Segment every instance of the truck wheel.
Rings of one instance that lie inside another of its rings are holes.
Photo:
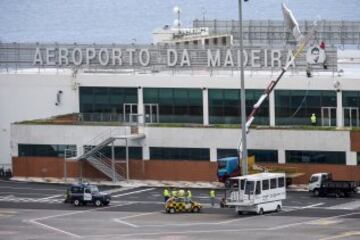
[[[245,212],[239,211],[238,210],[238,215],[243,215],[244,213]]]
[[[281,206],[279,205],[277,205],[276,212],[280,212],[281,210]]]
[[[336,192],[335,195],[336,198],[340,198],[341,197],[341,193],[340,192]]]
[[[199,207],[194,207],[192,211],[194,213],[199,213],[200,211]]]
[[[175,213],[175,209],[173,208],[169,208],[168,212],[171,214],[174,214]]]
[[[98,199],[94,202],[96,207],[98,207],[102,206],[102,202]]]
[[[321,196],[320,195],[320,193],[318,189],[316,189],[313,191],[313,195],[317,197]]]
[[[263,215],[264,213],[264,212],[263,208],[260,208],[258,212],[258,215]]]
[[[80,200],[76,199],[74,201],[74,206],[80,206],[81,203]]]

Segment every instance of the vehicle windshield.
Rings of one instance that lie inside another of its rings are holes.
[[[221,169],[226,167],[226,161],[222,160],[221,160],[219,161],[218,162],[218,168]]]
[[[310,179],[309,183],[313,183],[318,181],[318,177],[316,176],[312,176]]]
[[[254,190],[254,181],[246,181],[245,186],[245,194],[253,194]]]
[[[92,192],[99,192],[99,190],[97,186],[90,186],[91,193]]]

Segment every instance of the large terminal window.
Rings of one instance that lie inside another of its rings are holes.
[[[360,92],[358,91],[343,91],[342,94],[342,99],[344,119],[344,126],[356,127],[360,127]]]
[[[18,144],[18,156],[21,157],[34,157],[32,156],[41,157],[59,157],[63,158],[64,157],[65,149],[73,150],[71,151],[75,154],[76,146],[77,145],[61,145],[33,144]]]
[[[145,88],[143,93],[144,97],[144,104],[158,104],[159,116],[159,121],[162,123],[203,123],[203,117],[202,90],[200,89],[167,88]]]
[[[311,125],[310,118],[311,114],[315,113],[317,120],[317,124],[321,126],[321,107],[332,107],[333,109],[337,107],[336,98],[336,92],[334,91],[303,90],[275,90],[275,119],[276,125]],[[331,114],[331,125],[336,126],[336,111],[332,111],[335,113]],[[326,114],[328,112],[323,112]],[[327,117],[328,115],[324,116]]]
[[[330,164],[345,164],[346,162],[346,154],[345,152],[325,151],[286,151],[286,162],[289,163],[309,163]]]
[[[241,121],[240,94],[240,90],[234,89],[209,89],[209,122],[212,124],[239,124]],[[263,104],[258,113],[254,121],[254,124],[263,125],[269,125],[269,104],[267,99]],[[248,115],[252,111],[253,106],[257,101],[263,92],[262,90],[246,90],[246,111]]]
[[[80,87],[79,95],[80,97],[80,113],[106,113],[123,114],[123,107],[124,103],[137,103],[137,88],[124,88],[102,87]]]
[[[210,157],[210,149],[206,148],[172,148],[154,147],[150,147],[150,159],[153,160],[200,160],[209,161]]]

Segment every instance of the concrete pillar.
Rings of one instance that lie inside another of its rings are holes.
[[[357,152],[347,151],[346,154],[346,165],[354,166],[357,165]]]
[[[286,163],[286,159],[285,150],[278,150],[278,163],[280,164],[284,164]]]
[[[215,148],[210,148],[210,162],[217,162],[217,149]]]
[[[143,160],[150,160],[150,148],[147,146],[143,146],[142,148],[143,156]]]
[[[203,125],[209,125],[209,111],[208,94],[208,89],[206,88],[204,88],[202,92],[203,94],[202,93],[203,103]]]
[[[142,87],[138,87],[137,93],[138,101],[138,115],[139,113],[138,123],[143,124],[144,122],[144,111],[143,94],[143,89]]]
[[[343,112],[342,95],[342,91],[338,91],[337,94],[337,102],[336,119],[336,123],[338,128],[340,128],[344,126],[343,116]]]
[[[275,126],[275,95],[273,90],[269,95],[269,118],[270,126]]]

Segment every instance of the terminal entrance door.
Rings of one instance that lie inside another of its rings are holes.
[[[321,107],[321,125],[324,126],[336,126],[336,107]]]
[[[344,126],[353,127],[359,127],[359,108],[357,107],[345,107],[343,108],[344,122]]]
[[[159,108],[158,104],[144,104],[145,119],[145,123],[159,123]]]
[[[133,103],[126,103],[124,104],[123,105],[123,121],[126,122],[138,122],[137,119],[132,119],[135,117],[137,117],[138,109],[138,108],[137,104]]]

